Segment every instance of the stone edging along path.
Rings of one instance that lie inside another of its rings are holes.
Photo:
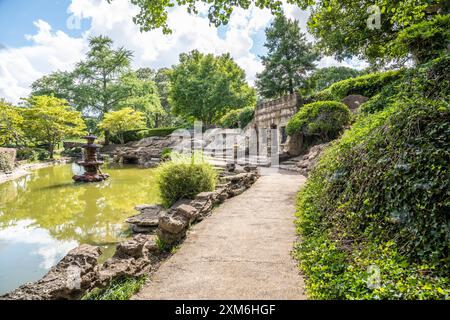
[[[307,179],[303,176],[281,171],[274,174],[261,176],[252,188],[240,195],[227,201],[215,210],[209,218],[200,224],[193,226],[180,249],[160,266],[156,272],[152,274],[148,282],[133,299],[306,299],[303,289],[303,281],[299,273],[296,262],[290,254],[296,238],[294,219],[296,194],[301,186]]]

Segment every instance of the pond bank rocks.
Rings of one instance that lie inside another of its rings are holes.
[[[163,149],[172,147],[175,142],[170,136],[166,137],[151,137],[145,138],[139,141],[135,141],[122,145],[112,145],[106,146],[101,150],[102,154],[106,154],[112,157],[114,163],[132,164],[136,164],[146,168],[155,167],[159,164]]]
[[[141,213],[130,217],[125,221],[132,225],[133,232],[138,233],[145,233],[149,232],[153,229],[158,226],[159,219],[165,212],[164,208],[159,205],[140,205],[135,207],[135,211],[136,210]]]
[[[40,280],[34,283],[26,284],[11,292],[1,297],[0,299],[13,300],[51,300],[74,299],[79,299],[84,293],[97,280],[99,271],[98,260],[102,251],[97,247],[84,244],[72,250]]]

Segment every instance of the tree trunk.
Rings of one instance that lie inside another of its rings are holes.
[[[105,146],[110,144],[110,132],[107,130],[104,131],[105,141]]]
[[[54,146],[55,145],[51,144],[49,146],[48,152],[49,150],[50,155],[50,159],[53,159],[54,155]]]

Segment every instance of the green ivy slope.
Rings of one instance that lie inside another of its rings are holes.
[[[418,69],[408,71],[407,75],[392,90],[390,99],[376,108],[369,108],[362,112],[352,127],[327,149],[304,187],[298,195],[298,230],[301,240],[296,248],[296,253],[306,280],[308,294],[311,298],[326,299],[450,299],[450,261],[448,256],[450,243],[450,193],[449,189],[450,173],[448,166],[450,158],[450,121],[448,55]]]

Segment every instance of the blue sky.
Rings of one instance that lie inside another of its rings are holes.
[[[87,30],[90,24],[88,19],[82,20],[81,29],[68,30],[67,25],[67,20],[70,16],[67,10],[72,0],[0,0],[0,44],[9,47],[18,47],[28,45],[30,41],[25,38],[25,34],[33,34],[37,30],[33,23],[39,19],[45,20],[51,24],[53,28],[61,30],[65,32],[70,36],[79,37],[83,31]]]
[[[238,65],[244,69],[249,83],[253,84],[257,73],[262,71],[263,67],[259,57],[265,53],[264,43],[265,39],[264,30],[270,23],[273,18],[268,10],[262,10],[252,7],[248,10],[235,9],[227,26],[216,28],[210,25],[206,15],[209,6],[201,3],[198,8],[200,15],[189,15],[184,7],[175,7],[169,10],[168,23],[173,31],[172,35],[163,35],[160,29],[142,34],[132,20],[138,9],[127,0],[114,0],[110,5],[104,0],[0,0],[0,96],[12,102],[18,102],[22,98],[28,96],[32,82],[52,72],[71,70],[77,62],[83,59],[88,47],[88,38],[98,35],[110,36],[116,46],[123,46],[134,52],[133,68],[148,67],[155,68],[168,67],[177,63],[179,54],[196,49],[203,52],[217,54],[230,53]],[[295,6],[286,4],[283,9],[288,17],[297,19],[304,32],[306,23],[309,14]],[[319,61],[319,68],[337,64],[334,59],[328,57]],[[79,21],[79,28],[69,28],[71,21]],[[350,61],[343,65],[356,65]]]

